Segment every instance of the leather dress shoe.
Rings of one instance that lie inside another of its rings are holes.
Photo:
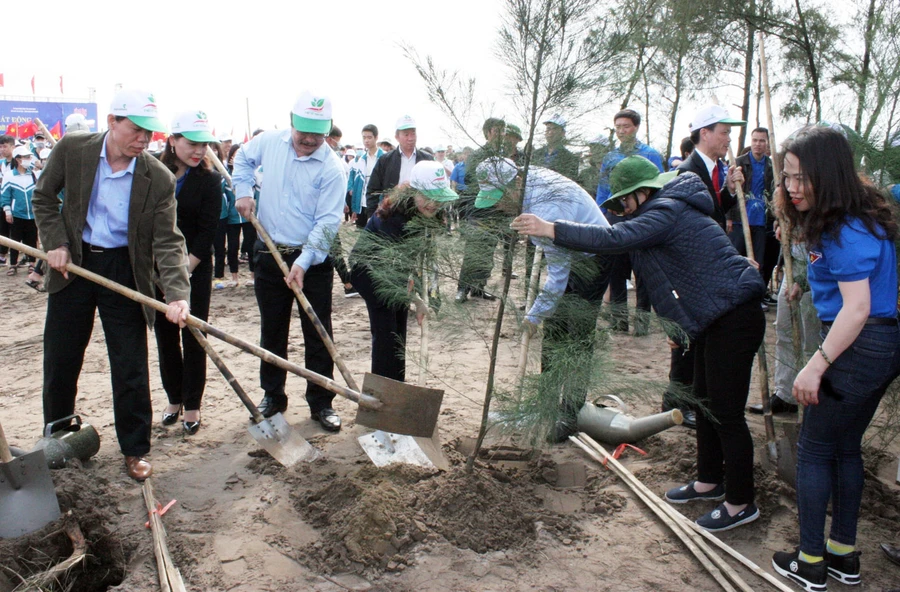
[[[184,421],[182,422],[185,435],[192,435],[196,434],[199,430],[201,425],[201,421],[199,420],[195,422]]]
[[[311,414],[312,419],[320,423],[320,424],[324,430],[332,432],[338,432],[341,428],[341,419],[333,408],[326,408]]]
[[[143,481],[152,475],[152,467],[151,463],[140,456],[127,456],[124,458],[128,476],[138,481]]]
[[[889,560],[895,564],[900,566],[900,548],[887,544],[881,544],[881,548]]]
[[[487,301],[495,301],[498,297],[494,295],[481,289],[473,289],[469,292],[473,298],[480,298]]]
[[[283,413],[287,407],[287,396],[283,395],[272,395],[266,394],[258,406],[258,410],[266,419],[278,413]]]
[[[179,408],[175,413],[168,413],[164,412],[162,415],[162,419],[161,423],[165,426],[174,425],[177,421],[182,411],[182,407],[180,405]]]
[[[796,414],[798,410],[798,406],[796,404],[792,404],[777,396],[773,396],[770,401],[771,410],[773,414],[790,413]],[[753,414],[762,415],[764,412],[762,404],[748,405],[748,411]]]

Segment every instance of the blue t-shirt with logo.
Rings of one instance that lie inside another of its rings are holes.
[[[892,189],[891,187],[891,192],[894,198],[899,202],[900,202],[900,183],[893,185]]]
[[[832,236],[823,235],[820,245],[809,250],[808,280],[812,293],[813,303],[822,322],[833,322],[843,304],[837,282],[852,282],[869,278],[871,302],[869,316],[874,317],[896,317],[898,299],[896,254],[894,244],[889,240],[872,235],[859,218],[848,218],[840,231],[840,247]]]

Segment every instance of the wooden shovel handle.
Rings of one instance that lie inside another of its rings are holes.
[[[4,463],[8,463],[13,460],[1,423],[0,425],[0,462]]]
[[[291,282],[290,286],[296,298],[312,323],[348,386],[358,392],[359,388],[343,359],[337,351],[333,341],[310,303],[296,283]],[[257,231],[259,237],[263,240],[286,279],[290,272],[274,242],[254,213],[250,212],[248,219]]]
[[[196,317],[189,315],[186,323],[261,359],[266,362],[297,375],[334,393],[353,401],[366,408],[376,410],[382,407],[383,403],[376,398],[340,385],[331,379],[288,361],[260,347],[227,333]],[[167,312],[166,304],[108,279],[72,263],[68,263],[66,269],[71,273],[98,284],[141,304],[163,313]],[[44,252],[0,235],[0,244],[4,245],[36,258],[47,261],[47,254]]]
[[[197,327],[189,326],[189,330],[222,374],[228,383],[233,389],[252,415],[255,423],[264,422],[264,418],[255,405],[240,385],[235,377],[227,367],[224,362],[202,333]]]

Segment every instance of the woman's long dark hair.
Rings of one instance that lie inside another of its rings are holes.
[[[175,153],[173,144],[169,142],[169,138],[173,140],[183,137],[182,134],[172,134],[166,141],[164,148],[160,156],[160,161],[174,174],[177,170],[177,162],[178,158]],[[207,153],[197,166],[193,167],[199,174],[207,174],[211,171],[212,167]]]
[[[783,164],[785,153],[791,153],[799,159],[800,168],[812,190],[815,199],[807,212],[800,213],[790,201],[786,186],[782,179],[782,210],[795,228],[799,228],[808,246],[820,245],[823,234],[839,240],[840,230],[850,217],[859,218],[874,236],[893,241],[897,238],[898,228],[884,195],[874,186],[860,177],[855,170],[852,150],[848,140],[839,132],[829,127],[811,126],[799,131],[785,141],[778,156]]]
[[[387,192],[383,197],[376,211],[376,215],[383,219],[389,218],[393,214],[398,211],[410,215],[415,208],[414,201],[414,197],[417,191],[408,185],[398,185]]]

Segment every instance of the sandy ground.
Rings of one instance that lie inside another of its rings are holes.
[[[355,405],[338,397],[334,402],[346,425],[339,434],[327,434],[309,419],[302,379],[289,375],[287,389],[292,398],[285,418],[324,455],[320,461],[287,471],[262,452],[246,430],[247,412],[211,363],[202,412],[203,426],[197,436],[184,437],[179,426],[164,428],[157,422],[166,400],[160,383],[152,334],[150,373],[154,405],[153,482],[159,501],[178,500],[164,518],[172,553],[190,590],[269,591],[309,590],[474,591],[645,591],[716,590],[717,585],[685,548],[615,476],[568,443],[537,451],[516,447],[516,439],[489,437],[489,449],[507,453],[481,459],[473,476],[461,469],[479,425],[488,357],[484,338],[475,329],[451,339],[432,332],[428,386],[446,390],[439,427],[452,470],[439,474],[407,466],[376,470],[355,440],[370,430],[354,424]],[[112,423],[109,367],[103,334],[97,322],[79,384],[78,413],[101,432],[100,454],[83,466],[53,472],[61,505],[75,514],[91,545],[88,564],[76,570],[71,590],[158,590],[159,586],[140,486],[125,475]],[[0,275],[3,324],[0,328],[0,418],[11,444],[29,450],[40,436],[42,336],[46,296],[24,286],[22,272],[15,279]],[[900,568],[889,564],[878,548],[880,542],[900,543],[900,488],[895,483],[897,449],[868,456],[869,481],[861,519],[859,547],[863,553],[863,591],[900,587]],[[721,538],[767,570],[772,553],[798,544],[794,492],[776,479],[771,468],[759,464],[756,471],[762,517],[754,524],[723,534]],[[641,443],[648,456],[627,452],[622,461],[656,493],[693,478],[695,449],[693,432],[679,426]],[[70,553],[56,523],[33,536],[0,544],[0,592],[12,589],[20,576],[39,571]],[[648,337],[613,334],[611,354],[624,381],[666,381],[669,351],[658,329]],[[369,367],[370,339],[365,305],[360,299],[346,299],[336,281],[333,318],[337,345],[358,381]],[[213,293],[210,322],[228,332],[253,342],[258,341],[258,312],[252,288],[241,287]],[[210,339],[245,389],[258,400],[258,360],[227,345]],[[500,382],[511,382],[518,357],[517,336],[506,329],[497,370]],[[654,412],[662,389],[649,386],[643,401],[632,401],[636,416]],[[498,305],[479,301],[466,303],[484,328]],[[302,363],[302,337],[295,317],[289,359]],[[761,420],[750,415],[760,462],[765,437]],[[765,590],[767,584],[741,569],[751,588]],[[693,518],[710,509],[711,505],[683,508]],[[418,329],[410,326],[410,349],[418,350]],[[768,312],[770,352],[775,314]],[[408,368],[409,379],[414,382],[418,370]],[[830,579],[830,590],[846,588]],[[444,286],[445,298],[452,297],[452,286]]]

